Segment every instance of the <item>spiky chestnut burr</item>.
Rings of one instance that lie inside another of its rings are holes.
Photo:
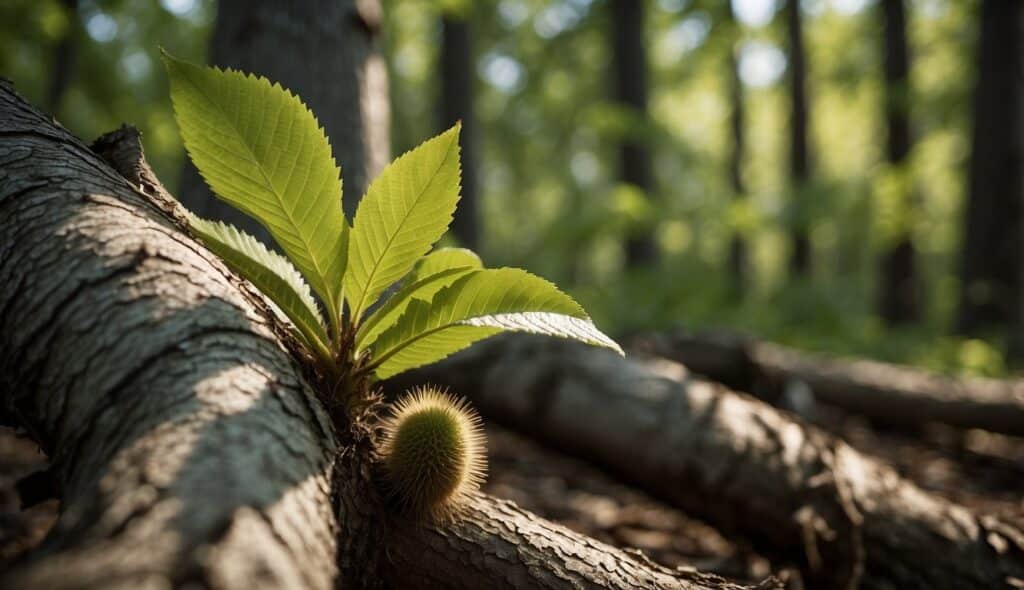
[[[404,513],[415,519],[437,522],[446,521],[456,517],[470,494],[479,489],[486,475],[486,442],[479,417],[464,399],[456,398],[433,386],[424,386],[412,390],[392,405],[392,412],[384,421],[382,451],[384,469],[391,497]]]

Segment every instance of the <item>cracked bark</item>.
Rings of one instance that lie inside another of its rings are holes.
[[[402,380],[431,381],[469,398],[486,417],[525,432],[563,450],[591,460],[627,480],[725,530],[743,535],[772,556],[797,561],[816,587],[851,588],[860,583],[873,588],[998,588],[1024,581],[1024,531],[995,517],[981,515],[918,488],[885,464],[861,454],[839,440],[754,399],[687,376],[683,366],[665,360],[657,369],[610,353],[565,342],[521,337],[495,338],[438,364],[404,376]]]
[[[330,506],[335,434],[268,322],[222,265],[182,233],[131,183],[101,161],[90,149],[20,100],[5,83],[0,88],[0,380],[3,409],[27,428],[50,456],[63,501],[57,527],[27,564],[6,574],[5,588],[131,587],[200,582],[215,587],[278,586],[331,587],[338,573],[335,554],[338,523]]]
[[[638,551],[622,551],[544,520],[508,502],[478,494],[468,506],[463,519],[443,529],[418,527],[405,523],[395,527],[389,543],[389,552],[396,565],[389,570],[391,584],[397,588],[440,588],[512,590],[527,588],[559,590],[600,589],[632,590],[642,588],[654,590],[673,589],[719,588],[725,590],[742,588],[718,577],[684,569],[672,570],[650,562]],[[762,589],[779,587],[770,578],[756,587]],[[438,563],[458,564],[458,568],[437,568]]]
[[[680,362],[694,371],[735,389],[752,392],[764,399],[777,400],[793,384],[800,383],[808,386],[816,399],[869,417],[878,422],[904,426],[912,426],[935,422],[966,428],[977,428],[1019,436],[1024,435],[1024,379],[958,379],[911,368],[873,361],[832,359],[803,353],[781,346],[735,335],[707,333],[642,336],[636,339],[637,349]]]
[[[62,499],[60,520],[41,548],[0,578],[0,586],[15,588],[114,588],[198,586],[216,588],[364,588],[408,579],[456,588],[503,587],[530,588],[737,588],[715,577],[667,570],[547,522],[484,494],[475,498],[465,519],[445,527],[419,527],[384,514],[371,483],[370,440],[356,431],[336,432],[260,296],[178,228],[179,210],[146,166],[136,132],[128,127],[103,137],[91,149],[17,97],[7,82],[0,81],[0,378],[0,403],[6,416],[27,428],[49,455]],[[377,559],[386,548],[392,558]]]

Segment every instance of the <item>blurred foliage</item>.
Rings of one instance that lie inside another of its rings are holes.
[[[908,95],[916,145],[905,167],[886,165],[880,16],[876,0],[804,0],[813,181],[796,192],[787,179],[789,139],[784,23],[775,0],[735,0],[739,26],[730,25],[720,0],[647,0],[646,39],[650,77],[648,117],[611,102],[611,60],[606,3],[600,0],[385,0],[383,46],[390,68],[394,153],[403,152],[439,130],[436,75],[442,11],[470,20],[474,37],[476,70],[475,106],[479,126],[484,257],[489,266],[521,265],[573,289],[601,326],[618,333],[674,327],[730,327],[809,349],[905,362],[945,371],[997,375],[1009,371],[1001,354],[1006,333],[982,341],[948,336],[958,292],[959,243],[967,164],[978,0],[922,0],[909,3],[912,83]],[[81,0],[76,16],[57,0],[7,0],[0,5],[0,74],[15,80],[19,91],[41,105],[51,82],[54,50],[64,34],[78,34],[79,69],[56,116],[75,133],[89,139],[126,121],[141,127],[154,168],[174,187],[182,156],[156,51],[159,44],[188,59],[202,60],[215,8],[214,0]],[[915,328],[887,329],[873,312],[877,256],[894,234],[907,228],[914,236],[926,289],[925,319]],[[736,52],[745,89],[747,147],[742,169],[747,188],[744,200],[734,200],[728,177],[729,135],[728,52]],[[656,187],[648,194],[619,182],[617,142],[626,137],[641,140],[652,152]],[[811,278],[795,282],[787,273],[788,229],[795,222],[807,225],[814,250]],[[632,232],[653,232],[664,254],[655,270],[624,270],[623,239]],[[742,234],[751,254],[744,293],[734,293],[728,273],[728,247],[734,231]]]
[[[0,75],[14,81],[17,91],[35,104],[44,105],[53,81],[56,47],[68,34],[74,56],[73,71],[69,86],[54,110],[53,115],[72,132],[88,141],[125,123],[138,127],[142,133],[148,158],[158,175],[172,186],[176,186],[184,154],[171,111],[167,78],[159,58],[160,46],[188,60],[203,61],[216,6],[209,0],[167,0],[139,2],[130,0],[80,0],[76,3],[58,0],[4,0],[0,5]]]
[[[978,11],[977,1],[931,0],[909,3],[912,81],[908,96],[916,143],[907,164],[897,169],[885,163],[880,9],[873,0],[804,0],[813,181],[798,191],[788,183],[789,101],[785,78],[785,27],[776,1],[737,0],[738,27],[730,26],[723,2],[708,0],[648,0],[646,38],[650,76],[649,118],[611,103],[611,61],[606,5],[601,0],[480,0],[464,13],[473,26],[477,68],[476,108],[481,131],[485,258],[491,264],[520,264],[573,288],[600,324],[618,333],[683,326],[734,328],[809,349],[910,363],[950,372],[999,375],[1008,372],[1002,353],[1005,333],[981,342],[948,336],[958,292],[957,274]],[[405,150],[436,129],[437,86],[434,79],[440,32],[436,0],[384,0],[396,150]],[[874,312],[877,255],[905,229],[914,235],[927,294],[924,322],[912,328],[887,329]],[[729,136],[728,52],[736,52],[745,86],[747,153],[742,169],[748,190],[745,200],[734,200],[728,178]],[[652,195],[618,183],[616,143],[626,136],[642,140],[651,149],[657,181]],[[657,269],[630,272],[624,268],[623,237],[634,231],[654,232],[664,255]],[[812,278],[795,282],[788,274],[788,227],[798,223],[808,226],[814,253]],[[733,293],[727,265],[729,241],[735,231],[749,244],[750,260],[745,293]]]

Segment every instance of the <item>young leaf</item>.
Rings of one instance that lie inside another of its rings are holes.
[[[413,300],[429,303],[437,292],[449,286],[461,278],[475,271],[475,269],[466,267],[459,267],[443,270],[405,285],[382,306],[367,317],[357,332],[356,341],[356,353],[359,354],[374,344],[379,336],[398,322]]]
[[[483,264],[479,257],[471,250],[464,248],[440,248],[418,260],[412,272],[411,283],[444,270],[456,268],[482,268]]]
[[[327,347],[328,338],[319,311],[307,285],[293,265],[284,257],[269,250],[254,237],[230,225],[203,219],[189,214],[189,227],[202,241],[206,247],[218,256],[233,270],[251,282],[274,303],[296,327],[301,338],[312,351],[325,360],[332,359]]]
[[[382,334],[373,345],[373,360],[370,365],[377,377],[383,379],[411,368],[439,360],[478,340],[503,331],[519,331],[570,338],[622,352],[617,344],[597,329],[579,305],[549,282],[519,269],[504,268],[476,271],[462,278],[436,295],[430,303],[413,298],[397,324]]]
[[[361,325],[355,340],[357,355],[371,346],[378,336],[397,322],[408,306],[412,298],[430,302],[437,292],[453,283],[473,270],[482,268],[482,262],[478,256],[469,249],[459,248],[441,248],[423,257],[404,280],[404,285],[398,292],[391,296],[381,308],[373,312]]]
[[[314,116],[295,95],[266,79],[228,70],[193,65],[164,54],[164,60],[169,73],[174,111],[186,147],[199,172],[218,196],[261,222],[269,231],[327,305],[332,324],[340,311],[342,278],[347,260],[348,226],[341,209],[340,171],[334,161],[328,141]]]
[[[353,224],[345,293],[354,321],[358,322],[366,309],[375,302],[384,290],[407,274],[415,262],[443,235],[451,221],[459,195],[460,166],[458,137],[460,129],[458,125],[405,154],[389,165],[377,179],[372,182],[358,207]]]

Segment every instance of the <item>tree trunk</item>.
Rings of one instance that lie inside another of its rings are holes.
[[[737,54],[737,43],[740,37],[732,6],[733,0],[729,0],[725,3],[731,35],[727,50],[726,66],[728,71],[731,108],[730,125],[732,140],[728,169],[734,199],[741,200],[746,199],[746,190],[742,170],[745,154],[745,119],[744,88],[739,73]],[[745,290],[745,277],[747,261],[746,246],[741,229],[734,228],[730,244],[729,262],[733,292],[737,298],[741,298]]]
[[[644,1],[632,0],[611,0],[612,49],[615,72],[616,100],[629,109],[641,120],[647,120],[647,62],[644,41]],[[620,178],[623,183],[634,186],[642,192],[647,199],[652,198],[653,187],[650,156],[644,142],[637,138],[638,133],[634,130],[622,140],[620,148]],[[648,227],[631,232],[626,244],[626,265],[633,268],[653,265],[657,257],[657,248]]]
[[[476,250],[480,244],[478,213],[478,184],[477,180],[478,154],[476,138],[477,131],[473,105],[475,73],[469,15],[445,13],[442,18],[442,33],[440,63],[441,76],[440,119],[442,129],[447,129],[461,119],[462,125],[460,140],[462,172],[462,188],[458,208],[454,216],[451,229],[461,245]]]
[[[985,0],[982,4],[977,60],[977,78],[974,96],[973,128],[961,265],[961,286],[957,330],[963,334],[979,334],[988,329],[1011,325],[1019,301],[1024,298],[1018,274],[1018,259],[1022,232],[1020,195],[1023,190],[1020,171],[1024,164],[1019,134],[1010,131],[1018,128],[1024,115],[1022,111],[1021,78],[1024,61],[1019,50],[1021,3],[1002,0]]]
[[[627,480],[723,529],[741,534],[772,555],[800,562],[816,588],[855,588],[859,582],[878,588],[996,588],[1024,578],[1024,531],[995,517],[976,515],[967,509],[917,488],[884,464],[864,456],[841,441],[753,399],[686,377],[684,367],[673,364],[658,372],[610,352],[554,340],[509,337],[496,338],[406,378],[436,382],[469,397],[486,417],[524,431],[558,448],[593,461]]]
[[[317,116],[327,135],[344,179],[344,207],[350,219],[369,182],[387,164],[389,157],[389,110],[386,67],[375,47],[381,9],[377,0],[312,0],[301,2],[282,0],[219,0],[216,22],[211,45],[211,63],[261,75],[296,93]],[[229,221],[257,236],[266,243],[272,243],[269,233],[255,221],[214,197],[189,161],[182,177],[182,204],[201,216]]]
[[[55,49],[53,58],[52,71],[46,97],[45,106],[47,111],[56,114],[60,114],[60,106],[67,90],[74,78],[78,57],[78,45],[81,41],[81,22],[78,12],[79,0],[61,0],[61,6],[67,19],[67,27]]]
[[[29,430],[49,456],[64,499],[56,528],[26,566],[9,574],[2,585],[12,588],[129,587],[196,582],[226,589],[285,585],[330,588],[335,577],[338,523],[331,508],[332,450],[337,442],[324,415],[268,324],[218,261],[176,229],[133,184],[108,167],[84,145],[25,104],[5,84],[0,87],[0,347],[3,409]]]
[[[808,234],[807,204],[807,186],[810,175],[810,160],[808,144],[808,132],[809,108],[806,89],[806,55],[804,47],[801,10],[799,0],[786,0],[786,13],[789,55],[788,60],[791,101],[790,140],[790,172],[793,195],[792,235],[793,247],[791,255],[790,266],[793,273],[799,275],[808,275],[811,269],[811,249]]]
[[[887,159],[893,169],[901,171],[907,167],[907,160],[912,144],[909,115],[910,105],[909,54],[904,0],[882,0],[881,7],[884,24],[885,110],[887,130]],[[919,317],[919,296],[916,272],[915,251],[910,233],[911,218],[914,202],[912,181],[907,181],[900,198],[906,200],[898,234],[889,238],[889,243],[882,257],[878,288],[879,314],[889,325],[913,322]]]
[[[738,390],[750,392],[776,404],[795,383],[808,386],[815,399],[866,416],[879,423],[901,426],[921,426],[934,422],[965,428],[976,428],[1024,437],[1024,380],[958,379],[907,367],[872,361],[834,359],[808,354],[770,343],[728,334],[698,333],[638,338],[638,348],[644,352],[682,363],[694,372]]]
[[[3,416],[25,427],[51,458],[62,501],[58,523],[41,548],[0,578],[0,586],[12,588],[117,588],[193,586],[215,588],[370,588],[420,571],[436,585],[475,589],[474,581],[491,580],[500,588],[652,587],[678,589],[735,588],[716,577],[665,570],[479,494],[464,519],[447,527],[414,525],[386,512],[375,491],[372,440],[357,429],[335,429],[290,351],[288,334],[274,319],[264,299],[180,229],[182,210],[154,178],[143,158],[137,132],[127,127],[98,140],[92,150],[19,99],[6,82],[0,82],[0,379]]]
[[[1024,239],[1018,239],[1017,261],[1018,277],[1018,290],[1016,326],[1010,338],[1009,357],[1024,367]],[[1017,147],[1018,153],[1024,161],[1024,63],[1017,75],[1017,97],[1019,113],[1016,129]],[[1018,220],[1020,231],[1024,232],[1024,163],[1018,167],[1019,191],[1017,195],[1018,203]],[[1020,56],[1024,55],[1024,10],[1018,10],[1017,21],[1018,32],[1016,54]]]

